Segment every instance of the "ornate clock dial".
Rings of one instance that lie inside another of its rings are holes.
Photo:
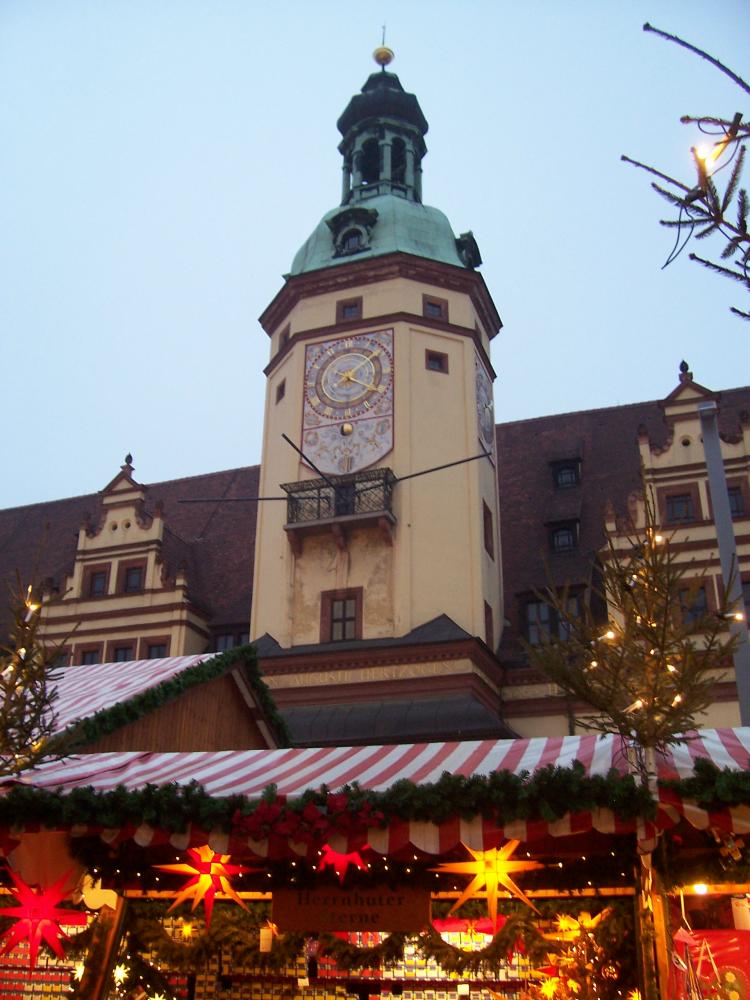
[[[478,435],[484,447],[490,451],[494,450],[494,438],[495,428],[492,383],[480,358],[476,354],[475,359],[475,376]]]
[[[391,449],[393,441],[393,334],[391,329],[365,334],[343,337],[308,346],[306,350],[303,431],[304,451],[321,470],[327,473],[353,472],[371,465]]]
[[[342,347],[329,348],[310,365],[309,373],[314,376],[314,391],[310,392],[311,387],[308,380],[308,399],[313,410],[327,416],[326,410],[331,408],[341,412],[345,418],[353,418],[372,410],[374,401],[388,391],[392,374],[392,367],[390,358],[379,344],[371,350],[357,350],[345,345],[352,342],[353,338],[347,338]]]

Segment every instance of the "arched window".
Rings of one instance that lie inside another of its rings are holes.
[[[358,229],[353,228],[346,231],[342,236],[339,243],[339,252],[343,254],[347,254],[356,252],[362,248],[364,244],[362,232]]]
[[[403,139],[397,138],[393,141],[391,155],[391,179],[394,184],[405,184],[406,178],[406,145]]]
[[[363,184],[371,184],[379,181],[380,171],[380,150],[378,140],[373,138],[366,141],[362,148],[360,164],[361,168],[361,178]]]

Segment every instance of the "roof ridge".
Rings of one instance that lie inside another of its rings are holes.
[[[621,404],[615,404],[608,406],[562,412],[558,412],[532,417],[520,418],[513,420],[496,422],[496,427],[505,427],[522,423],[526,424],[556,418],[566,417],[581,414],[586,414],[604,412],[612,410],[618,410],[633,409],[645,406],[659,406],[667,397],[663,399],[643,400],[638,402]],[[720,397],[735,393],[750,392],[750,386],[740,386],[726,389],[709,391]]]

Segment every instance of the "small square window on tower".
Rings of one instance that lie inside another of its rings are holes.
[[[446,354],[428,349],[425,352],[425,366],[428,371],[438,372],[448,374],[449,370],[448,355]]]
[[[423,317],[442,320],[447,322],[449,317],[448,306],[448,300],[429,295],[423,295]]]
[[[357,320],[362,319],[362,312],[363,300],[361,296],[354,298],[336,301],[336,323]]]

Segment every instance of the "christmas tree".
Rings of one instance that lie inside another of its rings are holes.
[[[653,500],[644,488],[642,527],[609,531],[596,584],[592,584],[581,612],[573,611],[568,593],[550,588],[544,596],[562,624],[557,634],[542,635],[539,644],[527,647],[532,662],[551,678],[570,698],[586,704],[578,723],[598,731],[619,733],[636,747],[648,751],[666,747],[697,727],[700,715],[713,702],[713,687],[722,672],[731,666],[731,655],[737,640],[726,628],[734,613],[724,593],[713,610],[704,599],[700,580],[690,573],[690,564],[680,560],[672,538],[660,531]],[[606,620],[595,610],[606,605]]]
[[[61,644],[48,645],[39,637],[42,600],[36,598],[32,586],[23,590],[19,580],[18,590],[11,597],[12,623],[6,645],[0,645],[0,776],[12,776],[32,766],[47,755],[61,756],[61,745],[53,737],[55,726],[54,702],[56,697],[53,683],[55,666],[59,659]]]

